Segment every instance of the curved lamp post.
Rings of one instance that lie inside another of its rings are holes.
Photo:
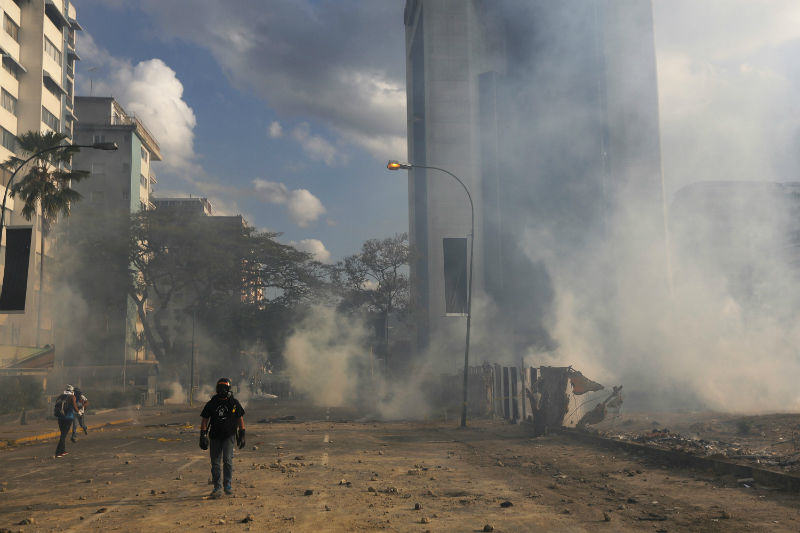
[[[414,168],[430,169],[439,171],[448,175],[457,181],[467,194],[471,210],[471,222],[470,243],[469,266],[467,301],[467,311],[466,334],[463,377],[463,395],[461,419],[460,427],[466,427],[467,423],[468,387],[468,377],[471,319],[471,302],[473,267],[473,254],[475,229],[474,220],[474,204],[470,193],[463,181],[450,171],[438,167],[406,163],[402,163],[394,160],[388,162],[387,167],[390,170],[398,170],[402,169],[407,170]]]
[[[5,187],[2,204],[0,211],[0,244],[2,243],[2,239],[5,228],[5,216],[7,199],[9,191],[18,172],[29,162],[40,155],[44,153],[61,149],[74,148],[88,148],[111,151],[117,150],[118,146],[116,142],[102,142],[88,145],[59,145],[48,148],[35,153],[26,159],[16,168]]]

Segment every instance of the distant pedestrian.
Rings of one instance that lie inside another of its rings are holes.
[[[54,415],[58,420],[60,434],[60,438],[55,453],[55,458],[60,458],[67,455],[65,444],[67,436],[72,426],[75,414],[78,412],[78,408],[75,397],[73,385],[67,385],[64,391],[56,400],[54,404]]]
[[[85,435],[88,434],[88,430],[84,420],[85,410],[89,406],[89,401],[80,389],[74,389],[74,395],[76,400],[77,410],[73,419],[71,441],[76,443],[76,433],[78,425],[82,428]]]
[[[220,477],[220,458],[223,463],[223,470],[224,492],[229,495],[233,494],[232,485],[234,442],[242,449],[245,445],[244,410],[239,402],[233,396],[231,390],[231,381],[227,378],[219,378],[216,387],[216,393],[204,407],[201,414],[200,448],[205,450],[210,448],[211,471],[214,488],[209,497],[216,499],[222,496]]]

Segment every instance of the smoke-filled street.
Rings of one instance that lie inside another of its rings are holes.
[[[54,440],[0,450],[3,469],[0,528],[4,531],[64,530],[172,531],[186,529],[277,531],[339,531],[368,530],[409,531],[643,531],[797,531],[800,521],[796,495],[757,486],[745,487],[733,477],[674,467],[641,457],[582,444],[563,434],[532,438],[528,427],[485,421],[459,431],[455,422],[382,422],[349,420],[344,410],[311,408],[290,403],[269,406],[252,402],[248,411],[248,444],[235,455],[234,495],[210,501],[208,455],[197,447],[198,411],[179,408],[142,412],[133,424],[94,431],[74,444],[68,443],[69,456],[54,461],[52,455]]]

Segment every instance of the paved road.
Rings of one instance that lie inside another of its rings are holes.
[[[70,446],[70,456],[53,460],[54,441],[0,451],[5,491],[0,494],[0,527],[14,531],[59,530],[175,531],[185,529],[281,531],[480,531],[488,523],[497,531],[800,531],[798,496],[772,491],[740,488],[735,480],[682,470],[670,470],[635,457],[617,456],[555,436],[532,440],[522,428],[487,422],[462,431],[441,423],[390,423],[341,421],[344,414],[336,411],[302,411],[296,406],[249,407],[248,447],[236,453],[235,497],[209,501],[207,455],[197,447],[197,429],[189,411],[144,416],[137,425],[94,433]],[[297,422],[257,424],[258,418],[302,412]],[[33,518],[33,525],[17,525],[26,518]]]

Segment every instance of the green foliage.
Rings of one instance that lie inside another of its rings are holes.
[[[30,376],[4,376],[0,378],[0,414],[4,414],[21,412],[22,407],[29,410],[43,407],[45,403],[45,397],[43,392],[41,380]]]
[[[58,215],[68,216],[70,212],[70,205],[80,199],[81,195],[70,187],[70,183],[79,181],[89,176],[89,172],[66,170],[71,162],[72,155],[81,149],[64,144],[65,136],[54,132],[42,133],[30,131],[19,137],[19,151],[29,157],[39,152],[46,151],[33,158],[28,168],[21,168],[26,160],[13,155],[2,165],[9,171],[20,171],[10,190],[11,196],[18,197],[24,202],[21,213],[29,221],[36,214],[37,206],[41,206],[42,226],[44,233],[49,232]]]

